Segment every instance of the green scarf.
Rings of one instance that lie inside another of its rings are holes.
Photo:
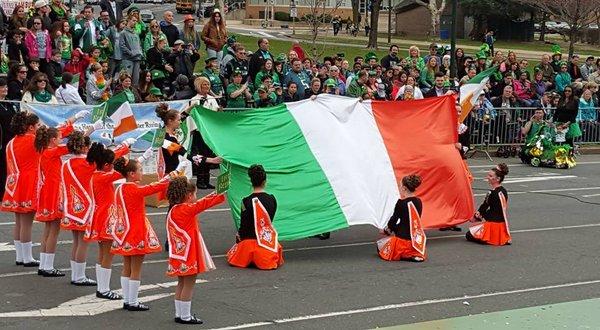
[[[64,18],[65,16],[65,12],[63,8],[55,6],[56,5],[52,4],[50,6],[55,13],[56,13],[59,18]]]
[[[52,96],[52,94],[45,90],[41,90],[43,91],[34,92],[33,94],[33,98],[37,101],[43,103],[47,103],[51,100]]]

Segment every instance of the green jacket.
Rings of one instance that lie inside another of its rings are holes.
[[[148,50],[154,47],[154,43],[155,41],[153,36],[152,33],[147,33],[145,36],[144,41],[143,39],[142,47],[144,54],[148,52]],[[164,49],[165,52],[169,53],[171,52],[171,48],[169,47],[168,42]],[[167,40],[167,38],[165,34],[161,31],[159,33],[159,38],[163,38]]]
[[[75,21],[72,27],[73,34],[74,46],[82,49],[84,53],[89,53],[91,47],[95,44],[97,45],[102,32],[103,28],[100,22],[95,19],[90,22],[95,28],[95,33],[96,34],[92,35],[92,31],[88,25],[88,21],[84,19],[77,21]]]
[[[276,83],[280,85],[281,87],[281,84],[279,80],[279,76],[274,71],[272,74],[265,71],[261,70],[256,75],[254,83],[255,86],[259,86],[263,83],[261,81],[262,77],[263,77],[268,74],[271,76],[274,85]]]
[[[360,85],[358,82],[358,78],[354,78],[350,83],[347,88],[346,95],[351,97],[362,98],[363,95],[367,93],[366,87],[364,85]]]

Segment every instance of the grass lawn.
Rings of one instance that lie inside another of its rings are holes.
[[[507,41],[496,41],[495,48],[506,50],[521,50],[545,52],[550,52],[551,45],[546,43],[537,41],[529,42]],[[327,36],[320,36],[319,40],[327,42],[353,44],[354,45],[365,45],[367,41],[364,32],[356,37],[348,36],[343,30],[338,36],[333,36],[330,31]],[[392,36],[392,43],[396,44],[405,49],[414,44],[418,45],[423,51],[431,42],[425,37],[413,37],[401,38],[397,36]],[[576,54],[577,52],[596,56],[600,56],[600,51],[597,46],[584,44],[576,44],[575,49]],[[463,46],[478,47],[483,43],[467,39],[457,39],[457,45]],[[379,33],[379,44],[380,48],[387,48],[387,33]],[[568,51],[568,42],[555,38],[550,41],[560,44],[564,54]],[[301,40],[309,40],[310,36],[307,31],[299,31],[294,37]],[[437,41],[442,44],[449,44],[450,40]]]

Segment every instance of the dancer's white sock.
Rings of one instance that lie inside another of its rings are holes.
[[[48,254],[44,253],[40,252],[40,259],[39,270],[45,270],[47,255]]]
[[[187,320],[186,321],[191,319],[191,301],[180,301],[180,310],[181,316],[179,317],[183,320]]]
[[[129,277],[125,277],[121,276],[120,279],[122,289],[123,299],[123,300],[125,304],[129,304],[129,284],[130,280]]]
[[[175,306],[175,317],[179,317],[181,316],[180,309],[180,301],[178,300],[174,300]]]
[[[97,266],[96,271],[97,275],[98,291],[102,293],[104,293],[110,291],[110,283],[111,269],[107,269],[100,266],[101,265],[95,265]]]
[[[22,244],[20,240],[14,240],[15,249],[16,255],[16,262],[23,262],[22,248]]]
[[[53,270],[54,268],[54,263],[55,253],[46,253],[46,255],[45,270]]]
[[[26,263],[35,261],[32,256],[32,243],[31,241],[29,242],[24,242],[21,243],[22,247],[23,258],[23,262]]]
[[[77,277],[77,269],[76,264],[77,264],[74,260],[70,260],[71,274],[71,279],[72,283]]]
[[[137,280],[131,280],[130,278],[129,283],[129,304],[132,305],[138,305],[138,294],[141,281]]]
[[[77,261],[75,264],[75,268],[77,269],[75,281],[78,282],[80,282],[86,279],[85,270],[86,266],[86,262],[78,263]]]

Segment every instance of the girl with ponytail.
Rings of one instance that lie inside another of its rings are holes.
[[[124,256],[124,263],[121,278],[121,285],[123,290],[124,302],[123,308],[130,311],[142,311],[149,310],[149,306],[139,303],[138,298],[138,293],[141,282],[141,269],[145,255],[160,252],[161,248],[158,238],[150,222],[146,216],[144,197],[161,192],[165,193],[170,179],[178,176],[177,171],[171,172],[158,182],[146,185],[140,185],[143,175],[141,163],[136,160],[121,157],[114,162],[114,169],[125,178],[126,182],[119,186],[115,192],[115,219],[112,234],[114,242],[111,249],[111,253]]]
[[[472,221],[484,222],[471,226],[466,234],[466,240],[481,244],[495,245],[499,246],[511,244],[512,240],[509,229],[507,216],[508,198],[507,190],[501,185],[505,177],[509,172],[508,166],[504,163],[500,163],[487,172],[486,180],[492,188],[486,196],[484,201],[476,212]]]
[[[7,176],[1,210],[7,212],[13,212],[15,216],[15,227],[13,233],[16,255],[16,265],[22,265],[26,267],[38,267],[40,262],[32,258],[31,230],[37,203],[37,188],[39,159],[40,155],[36,150],[34,144],[36,131],[40,125],[39,119],[35,114],[28,112],[18,112],[12,117],[11,127],[16,136],[9,141],[6,147],[7,171]]]
[[[38,271],[38,275],[46,277],[60,277],[65,274],[54,268],[54,259],[58,234],[60,227],[60,220],[63,216],[60,186],[61,181],[60,170],[62,164],[61,157],[69,153],[65,145],[60,145],[61,139],[67,136],[73,132],[73,123],[77,120],[82,118],[90,112],[84,110],[77,113],[74,117],[67,120],[64,125],[57,128],[42,126],[37,129],[34,144],[36,151],[40,154],[38,187],[37,196],[37,211],[35,215],[35,220],[46,223],[44,229],[41,241],[40,254],[40,263]]]
[[[91,179],[91,197],[93,201],[94,208],[91,220],[87,222],[87,226],[84,237],[86,242],[95,241],[99,243],[98,260],[96,267],[97,289],[96,296],[99,298],[113,300],[122,299],[122,296],[110,290],[110,283],[112,262],[113,256],[110,252],[111,246],[113,242],[112,232],[115,219],[115,206],[114,201],[115,193],[114,182],[123,178],[122,174],[114,170],[114,164],[115,159],[125,156],[129,151],[129,147],[125,144],[113,151],[105,147],[99,143],[93,143],[90,148],[87,155],[88,160],[93,161],[96,167]],[[151,157],[152,149],[148,149],[140,159],[142,161]]]
[[[84,239],[84,233],[87,227],[88,222],[92,220],[93,202],[91,195],[91,181],[92,175],[96,169],[94,154],[90,155],[87,154],[91,145],[91,141],[89,137],[81,132],[75,131],[69,138],[67,145],[68,150],[72,157],[62,164],[61,170],[63,197],[63,208],[65,217],[61,222],[61,229],[71,231],[73,236],[73,243],[71,257],[71,284],[78,286],[93,286],[97,285],[96,281],[87,278],[85,274],[86,260],[88,243]],[[123,143],[128,146],[134,143],[136,139],[128,139]],[[100,128],[104,125],[99,121],[94,125],[94,129]]]

